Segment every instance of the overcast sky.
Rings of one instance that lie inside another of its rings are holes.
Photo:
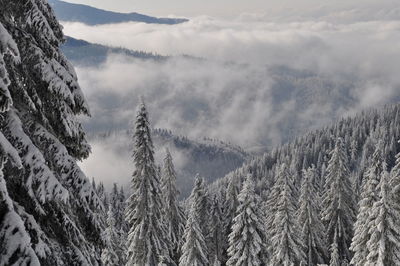
[[[337,10],[348,9],[370,5],[382,6],[387,3],[391,4],[398,3],[398,0],[64,0],[69,2],[85,4],[109,10],[124,12],[136,12],[159,16],[166,16],[171,15],[191,17],[202,15],[206,15],[220,17],[235,17],[243,13],[253,13],[277,15],[310,12],[322,12],[333,9]]]

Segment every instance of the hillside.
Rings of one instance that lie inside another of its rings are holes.
[[[80,40],[67,36],[66,41],[61,47],[63,52],[68,59],[74,62],[75,65],[92,66],[100,64],[105,62],[110,54],[116,54],[133,58],[142,59],[163,60],[167,58],[163,56],[155,54],[138,51],[135,51],[123,48],[113,47],[97,44],[91,43],[84,40]]]
[[[58,20],[68,22],[79,22],[91,25],[110,24],[114,23],[133,22],[153,23],[158,24],[166,24],[170,25],[182,23],[188,21],[187,19],[173,18],[158,18],[145,15],[137,13],[121,13],[109,11],[104,10],[85,5],[79,4],[74,4],[62,1],[56,0],[49,0],[49,4],[50,3],[58,19]]]
[[[257,177],[258,183],[258,190],[265,198],[274,184],[277,171],[282,162],[290,166],[293,180],[299,190],[302,177],[302,170],[314,165],[319,175],[318,185],[321,190],[324,185],[326,169],[328,162],[330,158],[330,154],[338,138],[342,138],[349,158],[349,164],[351,171],[351,180],[354,186],[354,193],[358,198],[361,188],[363,179],[370,164],[371,158],[378,141],[383,142],[384,159],[386,160],[389,170],[395,165],[396,157],[400,150],[400,104],[392,104],[380,109],[370,109],[358,114],[353,117],[341,119],[331,125],[315,131],[312,131],[272,150],[259,157],[253,159],[246,164],[211,185],[212,189],[215,193],[224,195],[227,185],[232,179],[244,179],[248,172],[252,173]]]
[[[197,174],[205,178],[208,182],[212,182],[243,165],[251,156],[238,146],[218,140],[205,138],[195,140],[182,136],[175,135],[170,131],[156,128],[153,132],[153,138],[157,163],[161,165],[165,155],[165,149],[168,148],[173,156],[177,172],[177,184],[183,198],[188,196],[193,185],[194,179]],[[133,171],[131,160],[131,155],[132,151],[131,142],[132,134],[130,130],[121,130],[96,133],[89,135],[89,141],[95,151],[88,160],[83,162],[83,167],[89,176],[93,176],[98,180],[103,181],[109,188],[115,181],[129,189],[128,185]],[[112,169],[114,161],[118,161],[119,169],[124,169],[116,179],[110,180],[102,169],[107,168]],[[102,160],[103,152],[108,154],[108,158],[112,157],[117,159],[107,160]],[[103,151],[101,152],[95,152],[99,150]]]

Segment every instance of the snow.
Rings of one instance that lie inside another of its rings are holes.
[[[8,113],[8,122],[7,129],[9,130],[10,138],[13,138],[14,142],[18,143],[17,149],[23,161],[23,163],[26,169],[30,169],[29,175],[25,184],[27,187],[29,194],[33,200],[39,200],[42,204],[48,200],[56,198],[66,202],[69,197],[69,193],[62,185],[49,168],[41,151],[34,144],[28,135],[26,135],[22,127],[22,123],[15,110],[10,110]],[[36,204],[38,208],[41,209],[40,204]],[[38,186],[36,189],[33,189],[33,185]]]

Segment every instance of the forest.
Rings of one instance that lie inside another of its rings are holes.
[[[66,39],[50,5],[44,0],[0,0],[0,266],[23,265],[62,265],[159,266],[164,265],[291,266],[400,265],[400,103],[369,109],[308,133],[276,147],[262,155],[249,158],[242,166],[216,181],[208,183],[206,177],[196,176],[190,196],[181,201],[176,183],[177,176],[173,157],[167,148],[164,152],[162,166],[156,162],[151,116],[146,104],[152,98],[144,97],[140,99],[131,133],[133,171],[128,192],[117,182],[109,192],[103,183],[90,180],[80,168],[78,162],[87,158],[91,151],[80,117],[92,115],[81,89],[74,68],[61,51],[61,46]]]

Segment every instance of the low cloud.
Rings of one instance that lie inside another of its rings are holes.
[[[395,13],[380,20],[358,19],[356,23],[349,20],[344,23],[322,16],[321,20],[272,22],[248,15],[231,21],[218,20],[210,17],[199,17],[180,25],[170,26],[136,23],[96,26],[92,27],[76,23],[64,23],[65,34],[97,43],[175,56],[165,61],[143,60],[110,54],[106,62],[99,66],[77,66],[77,73],[92,108],[93,118],[85,123],[90,131],[129,128],[134,117],[138,96],[144,94],[148,104],[153,126],[170,129],[179,134],[187,135],[193,138],[206,136],[218,138],[238,144],[248,149],[277,145],[302,132],[325,125],[334,119],[357,112],[366,108],[374,107],[400,99],[400,21],[391,20]],[[194,57],[183,57],[183,53]]]

